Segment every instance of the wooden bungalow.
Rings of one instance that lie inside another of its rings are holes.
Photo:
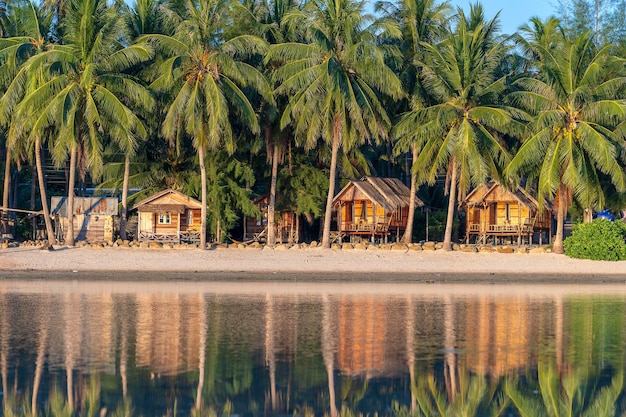
[[[200,242],[201,208],[201,202],[178,191],[171,189],[167,189],[151,196],[135,204],[131,209],[138,211],[137,232],[137,240],[142,241],[175,242]]]
[[[511,191],[494,181],[489,182],[472,191],[460,205],[466,209],[466,242],[486,243],[490,241],[496,242],[506,240],[520,244],[525,239],[531,244],[535,237],[541,245],[544,235],[550,240],[552,219],[551,209],[547,205],[540,210],[538,201],[520,186]]]
[[[349,236],[351,241],[357,237],[364,238],[368,237],[372,239],[382,238],[386,240],[391,233],[395,231],[397,238],[406,229],[410,197],[410,189],[399,180],[394,178],[383,178],[367,176],[359,180],[350,181],[334,198],[333,205],[337,214],[337,232],[340,239],[344,236]],[[416,206],[423,206],[423,202],[416,197]]]
[[[92,242],[101,241],[113,241],[114,235],[114,221],[113,217],[118,215],[118,199],[113,197],[91,196],[93,197],[74,197],[73,212],[74,239],[77,241],[88,241]],[[56,219],[55,226],[56,234],[59,239],[64,239],[68,225],[67,197],[51,197],[51,213]]]
[[[266,241],[267,237],[267,229],[268,223],[267,219],[269,195],[261,195],[252,201],[258,207],[261,214],[261,218],[245,217],[244,222],[244,232],[243,241],[253,240],[258,241]],[[299,234],[299,225],[296,211],[283,211],[275,210],[275,234],[277,242],[297,242]]]

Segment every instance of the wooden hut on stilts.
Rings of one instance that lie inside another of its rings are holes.
[[[333,206],[337,215],[337,228],[336,237],[340,240],[346,236],[351,241],[364,238],[374,241],[378,239],[386,242],[391,234],[395,232],[397,241],[406,228],[408,219],[408,213],[411,191],[398,179],[367,176],[359,180],[350,181],[333,199]],[[416,207],[423,207],[423,202],[416,197]]]

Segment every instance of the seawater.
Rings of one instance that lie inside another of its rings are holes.
[[[208,282],[57,281],[37,280],[0,280],[0,360],[2,415],[32,416],[248,416],[503,416],[588,415],[604,409],[604,416],[622,415],[626,410],[624,375],[626,351],[626,286],[416,284],[348,282]]]

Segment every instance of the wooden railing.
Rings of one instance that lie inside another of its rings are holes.
[[[480,227],[483,225],[477,224],[469,224],[469,232],[481,232],[490,234],[519,233],[530,233],[533,229],[532,225],[527,223],[519,225],[517,224],[492,224],[486,225],[486,228]]]
[[[138,240],[141,241],[171,242],[179,243],[182,242],[200,242],[200,232],[195,230],[190,230],[188,231],[182,231],[174,233],[156,233],[152,232],[140,231],[138,235]]]
[[[348,232],[359,233],[387,233],[388,229],[387,225],[383,223],[371,224],[373,223],[351,223],[345,224],[345,222],[342,226],[342,231]]]

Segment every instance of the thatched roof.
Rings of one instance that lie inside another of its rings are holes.
[[[467,197],[463,200],[462,205],[472,207],[478,206],[484,203],[492,192],[497,188],[502,187],[501,183],[491,180],[486,184],[475,189],[467,195]],[[510,195],[512,199],[533,210],[539,209],[539,202],[529,193],[523,188],[519,186],[512,190],[506,189],[507,194]],[[552,206],[548,203],[544,203],[544,207],[549,208]]]
[[[409,204],[411,191],[399,179],[393,178],[384,178],[367,176],[359,180],[353,180],[342,189],[333,199],[333,205],[338,204],[342,201],[352,201],[359,198],[354,197],[358,195],[367,199],[389,211],[402,207],[407,207]],[[416,206],[424,206],[423,202],[416,196]]]
[[[199,201],[176,190],[171,189],[167,189],[150,196],[134,205],[130,210],[134,210],[136,209],[143,212],[162,212],[166,211],[173,212],[178,212],[182,213],[187,208],[200,209],[202,205]]]

